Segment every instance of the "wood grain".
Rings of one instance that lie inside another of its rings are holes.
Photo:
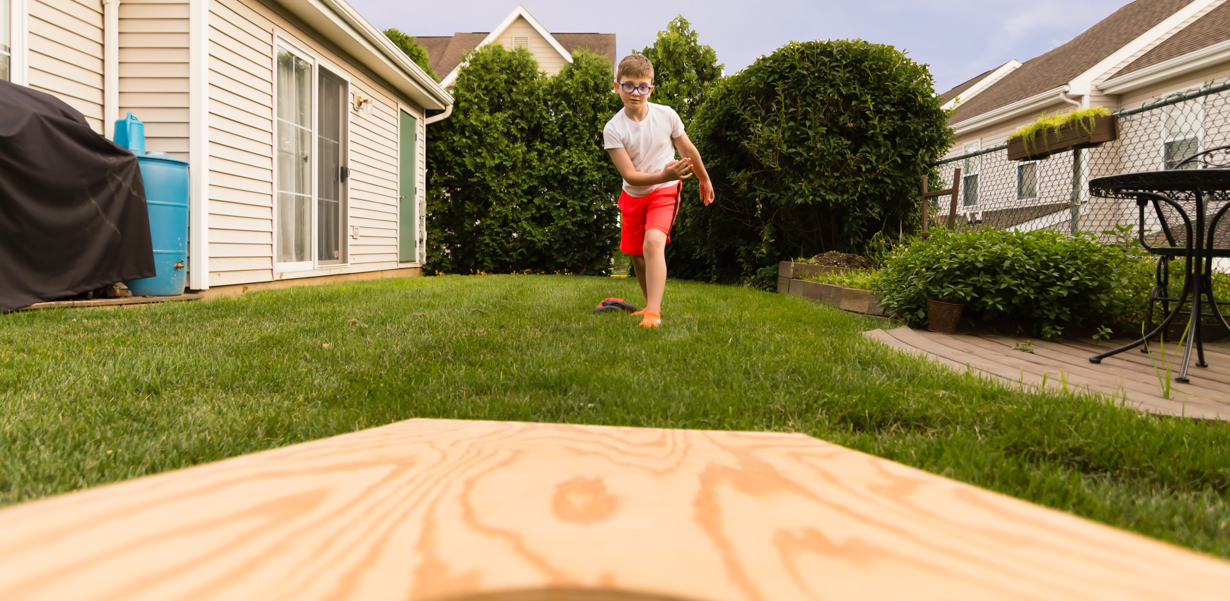
[[[959,599],[1225,599],[1230,587],[1230,564],[800,435],[692,431],[412,419],[392,425],[57,497],[0,511],[0,600],[323,599],[660,599],[726,600]]]

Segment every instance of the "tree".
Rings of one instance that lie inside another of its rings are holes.
[[[438,273],[504,273],[519,271],[607,274],[618,237],[617,204],[621,178],[603,149],[602,128],[618,108],[618,97],[610,92],[610,62],[587,51],[579,51],[557,76],[546,77],[527,48],[506,49],[501,44],[489,44],[470,53],[454,87],[455,109],[450,118],[432,126],[427,163],[427,210],[428,270]]]
[[[426,49],[416,43],[415,37],[406,34],[394,28],[390,28],[384,31],[384,34],[400,48],[406,56],[419,66],[430,76],[438,82],[439,79],[431,68],[428,53]]]
[[[753,280],[762,285],[770,283],[777,261],[834,250],[858,253],[876,232],[913,231],[920,222],[917,201],[919,179],[956,139],[927,69],[893,47],[857,40],[790,43],[715,85],[694,118],[691,135],[714,183],[716,200],[709,208],[686,202],[680,207],[675,240],[669,248],[672,275],[715,281]]]
[[[686,128],[691,126],[694,113],[703,101],[706,89],[722,77],[723,65],[717,63],[717,54],[710,46],[698,44],[698,36],[685,18],[680,15],[669,22],[666,29],[658,33],[653,45],[645,48],[640,52],[654,64],[654,90],[650,100],[668,106],[678,113]]]

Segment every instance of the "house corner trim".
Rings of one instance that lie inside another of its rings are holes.
[[[209,110],[208,106],[209,72],[208,41],[209,21],[209,0],[189,0],[189,168],[190,174],[189,255],[190,265],[188,288],[195,290],[205,290],[209,288],[208,226],[209,166],[208,162]]]

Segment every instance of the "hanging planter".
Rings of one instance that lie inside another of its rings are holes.
[[[1103,107],[1090,108],[1050,117],[1044,117],[1010,135],[1008,141],[1007,150],[1009,160],[1019,161],[1043,159],[1053,154],[1073,149],[1097,147],[1106,142],[1116,140],[1118,132],[1117,117]]]

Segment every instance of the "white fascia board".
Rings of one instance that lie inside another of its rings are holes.
[[[315,30],[340,47],[389,83],[396,89],[426,109],[443,110],[453,103],[451,95],[412,61],[380,31],[376,29],[343,0],[276,0]]]
[[[1072,80],[1069,84],[1072,95],[1088,95],[1092,90],[1094,81],[1176,28],[1192,17],[1215,3],[1219,3],[1224,0],[1195,0],[1177,11],[1160,23],[1116,51]]]
[[[1230,62],[1230,39],[1223,42],[1165,61],[1104,82],[1097,87],[1106,94],[1119,94],[1132,91],[1158,82],[1202,69],[1213,65]]]
[[[1016,118],[1061,101],[1059,94],[1069,92],[1069,87],[1065,85],[1045,92],[953,124],[953,129],[959,136],[974,130],[993,125]]]
[[[954,108],[959,100],[966,101],[1000,80],[1008,74],[1020,67],[1023,64],[1013,59],[1000,67],[994,71],[963,93],[944,104],[942,108],[946,110]]]
[[[571,55],[558,42],[522,5],[518,5],[505,19],[482,40],[475,48],[476,49],[497,41],[502,34],[515,22],[518,17],[524,18],[569,64],[573,62]],[[444,87],[453,86],[460,70],[465,64],[464,62],[458,65],[441,80],[440,85]]]

